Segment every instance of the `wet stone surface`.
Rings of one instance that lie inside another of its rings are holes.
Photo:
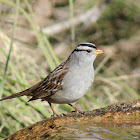
[[[81,140],[86,139],[84,140],[91,139],[101,139],[105,140],[112,139],[137,139],[135,140],[140,139],[140,99],[136,101],[126,102],[120,102],[100,109],[96,109],[92,111],[83,113],[83,114],[78,113],[74,112],[63,115],[63,114],[56,117],[51,117],[47,119],[43,120],[23,129],[10,136],[7,140],[19,139],[23,140],[32,139],[36,139],[40,140],[47,139],[83,139]]]

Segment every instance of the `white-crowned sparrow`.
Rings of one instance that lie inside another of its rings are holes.
[[[0,101],[9,99],[26,95],[27,96],[32,96],[32,98],[28,101],[34,101],[32,100],[40,99],[48,101],[49,104],[53,112],[53,114],[56,114],[51,105],[51,103],[63,104],[67,104],[73,107],[76,111],[81,112],[79,109],[74,106],[70,104],[76,101],[83,96],[84,96],[87,91],[92,84],[94,79],[94,72],[93,63],[97,55],[103,53],[103,51],[97,48],[94,44],[85,42],[87,43],[82,43],[77,46],[65,62],[62,63],[51,72],[46,78],[30,88],[20,92],[4,98],[0,100]]]

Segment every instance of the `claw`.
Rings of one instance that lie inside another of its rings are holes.
[[[71,104],[67,104],[69,105],[75,109],[75,112],[83,114],[84,111],[79,110],[79,109]]]

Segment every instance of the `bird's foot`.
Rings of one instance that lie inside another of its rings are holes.
[[[78,110],[71,111],[74,112],[82,114],[85,114],[85,111],[82,111],[78,109]]]
[[[76,110],[72,112],[75,112],[83,114],[86,112],[84,111],[82,111],[76,107],[71,104],[67,104],[69,105],[75,109]]]
[[[50,116],[56,117],[60,116],[55,112],[52,113],[54,114]]]

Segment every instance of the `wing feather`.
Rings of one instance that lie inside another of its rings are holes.
[[[32,93],[33,93],[32,97],[33,96],[29,101],[39,99],[44,98],[48,96],[50,96],[54,94],[59,90],[62,89],[63,82],[63,78],[64,78],[68,71],[68,69],[65,65],[65,62],[64,62],[61,64],[55,69],[43,80],[39,83],[36,85],[38,85],[35,89],[34,87]]]

